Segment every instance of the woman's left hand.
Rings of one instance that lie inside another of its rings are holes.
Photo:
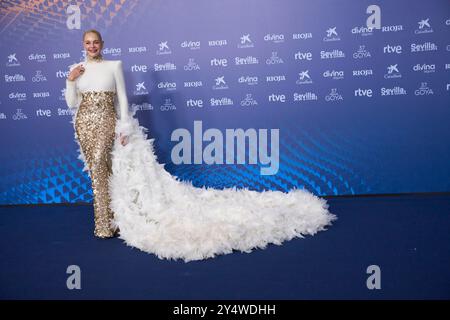
[[[128,143],[128,136],[124,135],[121,132],[119,136],[120,143],[124,146]]]

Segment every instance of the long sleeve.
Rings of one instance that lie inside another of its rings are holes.
[[[122,61],[118,61],[114,67],[114,74],[115,82],[118,105],[120,116],[116,128],[117,133],[127,134],[131,131],[132,125],[132,119],[129,110],[127,95],[123,72]]]
[[[76,81],[71,81],[67,79],[66,80],[66,86],[65,97],[66,103],[70,109],[77,109],[81,100],[81,94],[77,87],[77,85]],[[75,67],[76,67],[76,65],[72,65],[74,66],[71,66],[70,71]]]

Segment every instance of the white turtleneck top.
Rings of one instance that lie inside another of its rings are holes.
[[[116,92],[117,97],[115,105],[116,111],[121,120],[127,121],[129,118],[128,102],[122,66],[122,61],[118,60],[104,60],[100,61],[85,61],[70,66],[70,70],[71,70],[79,65],[83,65],[85,69],[84,73],[78,77],[75,81],[66,80],[66,88],[65,97],[67,105],[72,109],[77,109],[81,101],[81,93],[89,91],[111,91]]]

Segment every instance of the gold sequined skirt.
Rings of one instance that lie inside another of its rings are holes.
[[[94,218],[95,224],[94,235],[103,238],[114,237],[117,231],[110,225],[113,218],[113,213],[110,207],[109,180],[112,171],[111,152],[113,147],[115,135],[116,115],[114,104],[115,92],[109,91],[105,91],[97,92],[92,91],[82,93],[82,99],[75,120],[75,131],[89,171],[89,175],[91,179],[94,198]]]

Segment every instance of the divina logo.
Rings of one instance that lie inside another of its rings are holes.
[[[242,84],[253,85],[257,85],[258,83],[258,77],[256,76],[242,76],[238,79],[238,83]]]
[[[29,60],[31,61],[42,62],[46,62],[46,56],[45,54],[41,54],[35,53],[37,54],[30,54],[28,57]]]
[[[373,35],[373,28],[371,28],[362,26],[360,27],[354,27],[351,31],[352,34],[364,36],[368,36]]]
[[[157,86],[158,89],[163,89],[167,91],[171,91],[176,90],[177,87],[175,82],[169,82],[165,81],[167,82],[159,82]]]
[[[284,41],[284,35],[282,34],[268,34],[264,36],[264,41],[268,42],[279,43],[283,43]]]
[[[328,70],[324,72],[323,75],[324,78],[330,78],[334,80],[339,80],[344,79],[344,72],[343,70],[339,71],[333,70],[332,71]]]
[[[413,71],[420,72],[420,71],[424,73],[431,73],[435,72],[435,64],[429,64],[431,65],[425,64],[417,64],[413,67]]]
[[[27,97],[26,94],[26,93],[25,93],[14,92],[10,93],[8,97],[10,97],[8,98],[12,100],[14,99],[18,101],[25,101]]]
[[[106,48],[102,50],[102,52],[104,55],[119,56],[121,55],[121,48]]]
[[[201,45],[200,41],[185,41],[180,44],[180,45],[182,48],[186,48],[188,49],[195,50],[200,49],[200,45]]]
[[[202,121],[194,121],[193,135],[188,129],[182,128],[175,129],[171,135],[171,141],[176,142],[171,151],[171,160],[175,165],[186,164],[206,164],[210,165],[215,164],[246,164],[246,159],[248,159],[248,164],[260,165],[260,175],[275,175],[279,169],[279,129],[258,129],[250,128],[246,130],[240,128],[234,129],[225,129],[225,134],[219,128],[209,128],[203,132],[203,125]],[[267,132],[270,131],[270,138]],[[203,145],[206,141],[207,145]]]

